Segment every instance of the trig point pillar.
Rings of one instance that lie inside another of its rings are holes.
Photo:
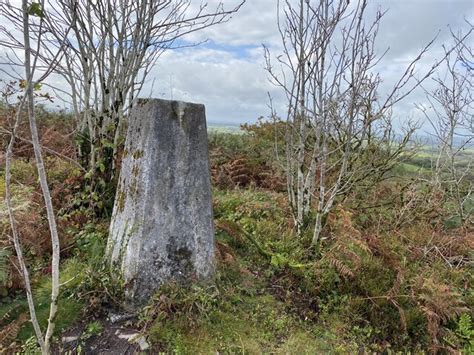
[[[214,233],[205,109],[204,105],[156,99],[144,99],[139,101],[130,114],[120,175],[116,195],[107,249],[109,259],[124,278],[127,300],[135,304],[144,304],[161,284],[169,280],[183,281],[207,278],[213,274],[214,244]]]

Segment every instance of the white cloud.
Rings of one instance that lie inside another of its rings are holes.
[[[262,44],[268,45],[275,54],[279,45],[279,35],[276,24],[276,1],[266,0],[248,0],[239,12],[228,22],[190,35],[186,39],[190,41],[199,41],[210,38],[210,42],[199,47],[169,51],[162,56],[148,79],[142,96],[149,96],[153,80],[155,84],[152,96],[170,98],[172,90],[173,98],[202,103],[206,105],[208,120],[212,122],[231,123],[251,121],[262,115],[269,115],[267,92],[271,92],[275,99],[275,104],[283,112],[284,102],[279,99],[278,90],[268,82],[264,66]],[[370,16],[380,7],[389,10],[382,20],[377,47],[381,54],[389,46],[390,51],[380,64],[380,71],[384,81],[381,89],[387,90],[393,85],[404,69],[404,65],[417,55],[418,51],[441,30],[438,40],[430,54],[419,65],[420,73],[428,69],[431,64],[442,55],[441,43],[449,39],[448,23],[454,29],[465,28],[464,18],[474,20],[474,4],[472,0],[375,0],[370,2]],[[415,114],[413,102],[424,102],[422,91],[418,91],[398,105],[396,115],[403,118]],[[227,8],[235,6],[240,0],[225,0]],[[210,10],[219,0],[208,0]],[[192,1],[193,7],[201,2]]]
[[[267,92],[276,89],[268,82],[263,66],[263,60],[257,61],[245,58],[237,58],[224,51],[201,48],[191,48],[166,54],[152,73],[154,77],[161,78],[154,86],[152,96],[205,103],[207,109],[208,117],[211,122],[230,122],[235,123],[247,121],[251,121],[260,115],[267,114]],[[152,86],[151,80],[143,92],[148,94]]]
[[[187,39],[198,41],[207,39],[211,39],[217,43],[233,46],[240,46],[244,45],[257,46],[263,43],[268,45],[275,44],[280,36],[277,31],[276,16],[276,1],[268,0],[247,0],[238,13],[234,14],[228,22],[218,26],[208,28],[203,31],[194,33]],[[240,0],[225,0],[226,9],[232,8],[240,2]],[[212,3],[214,5],[218,0],[208,1],[212,10]]]
[[[271,47],[275,52],[279,46],[279,35],[276,25],[276,6],[267,0],[248,0],[240,12],[228,23],[197,33],[190,39],[195,40],[212,39],[212,46],[224,46],[223,50],[209,51],[202,49],[189,50],[184,61],[181,52],[172,52],[162,59],[156,74],[161,75],[172,71],[174,79],[175,92],[182,94],[183,98],[206,103],[210,120],[227,122],[244,121],[269,113],[267,91],[277,96],[277,89],[265,82],[267,76],[264,70],[262,43]],[[370,2],[368,17],[373,17],[377,9],[388,10],[383,18],[379,33],[377,50],[381,53],[390,48],[386,56],[379,65],[383,81],[381,94],[388,91],[395,83],[411,60],[416,57],[421,49],[440,32],[432,49],[418,65],[417,71],[420,75],[428,70],[435,61],[443,56],[441,44],[449,39],[448,24],[454,29],[465,27],[464,19],[474,19],[474,6],[471,0],[383,0]],[[414,103],[424,102],[423,90],[416,90],[412,95],[399,103],[394,114],[401,119],[421,117],[414,107]],[[239,46],[249,46],[244,53],[238,52]],[[276,106],[282,108],[284,103],[277,100]],[[425,85],[430,88],[430,82]]]

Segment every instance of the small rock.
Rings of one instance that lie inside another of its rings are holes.
[[[130,319],[134,317],[134,315],[129,313],[118,314],[110,313],[108,317],[108,319],[111,323],[115,323],[123,321]]]
[[[79,338],[79,336],[63,336],[62,338],[62,342],[65,343],[74,342],[72,341],[77,341]]]
[[[147,343],[146,337],[137,332],[133,333],[121,333],[118,329],[115,334],[121,339],[126,339],[129,343],[134,344],[138,344],[140,348],[141,351],[149,350],[150,346],[148,342]]]
[[[147,341],[145,336],[141,336],[135,341],[139,346],[141,351],[145,351],[149,349],[150,347],[149,343]]]
[[[117,330],[115,333],[119,339],[124,339],[128,341],[129,342],[133,342],[134,337],[135,338],[140,334],[136,332],[130,333],[122,333],[121,330]]]

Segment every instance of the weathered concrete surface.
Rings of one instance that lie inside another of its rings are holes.
[[[125,282],[127,299],[136,304],[141,304],[147,301],[159,285],[168,280],[185,280],[207,278],[213,274],[214,244],[214,233],[205,110],[204,105],[156,99],[140,100],[131,113],[121,170],[115,201],[107,249],[112,265],[120,269]]]

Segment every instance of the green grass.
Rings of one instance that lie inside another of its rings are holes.
[[[307,257],[309,247],[288,230],[288,212],[285,207],[283,194],[259,190],[214,190],[214,211],[217,221],[228,220],[235,222],[257,241],[264,250],[291,262],[280,264],[266,258],[247,239],[228,234],[217,227],[218,270],[214,285],[198,285],[181,287],[177,285],[163,286],[141,320],[148,324],[147,333],[154,348],[167,353],[192,354],[226,353],[251,354],[272,353],[276,354],[355,353],[362,349],[367,352],[385,352],[388,341],[390,350],[419,352],[426,348],[429,341],[425,316],[419,307],[426,298],[425,292],[432,292],[418,286],[422,274],[440,284],[448,281],[457,287],[462,284],[462,272],[456,273],[458,280],[442,261],[434,263],[428,260],[412,259],[412,252],[425,244],[426,227],[414,226],[413,231],[408,229],[402,239],[392,232],[379,236],[378,248],[380,255],[369,252],[358,244],[349,244],[353,237],[343,237],[345,233],[355,233],[352,224],[340,214],[341,222],[331,227],[333,238],[349,238],[334,250],[329,246],[338,240],[330,241],[325,251],[342,252],[340,260],[345,264],[349,255],[358,254],[359,272],[351,278],[346,278],[329,262]],[[391,292],[397,282],[401,282],[397,305],[402,307],[407,329],[402,330],[399,309],[384,297]],[[407,281],[397,281],[400,266]],[[418,167],[407,165],[402,168],[416,171]],[[456,314],[451,314],[452,322],[455,326]],[[406,294],[414,298],[407,301]]]
[[[153,314],[145,313],[141,319],[150,324],[147,333],[152,344],[165,353],[194,354],[222,353],[227,354],[250,354],[273,353],[277,354],[354,353],[358,348],[358,341],[340,314],[332,316],[330,311],[318,322],[314,322],[314,314],[303,305],[291,302],[293,291],[278,285],[274,285],[272,279],[281,273],[285,273],[285,266],[277,265],[262,256],[248,240],[240,240],[218,229],[216,235],[218,249],[228,254],[224,259],[218,258],[218,269],[214,285],[197,285],[184,287],[172,284],[163,286],[148,309]],[[294,257],[298,250],[286,227],[287,213],[283,206],[284,194],[261,191],[241,190],[227,191],[213,190],[215,219],[235,221],[266,249],[286,258]],[[298,287],[305,287],[303,283]]]
[[[83,313],[85,302],[70,295],[67,291],[68,289],[63,288],[59,298],[55,332],[56,335],[74,323]],[[51,282],[50,277],[43,277],[33,285],[33,295],[35,302],[37,316],[41,329],[46,330],[49,313]],[[81,270],[84,270],[84,265],[71,258],[61,269],[61,274],[60,283],[68,282],[69,289],[75,287],[82,282]],[[8,319],[12,320],[17,318],[20,314],[29,313],[27,302],[25,296],[20,296],[15,299],[5,303],[0,303],[0,319],[9,313]],[[21,329],[17,340],[24,341],[35,335],[31,322],[27,322]]]
[[[222,271],[217,283],[219,293],[212,306],[197,305],[196,309],[201,309],[202,313],[195,311],[191,313],[183,312],[164,319],[156,319],[148,332],[149,340],[161,350],[167,353],[192,354],[209,354],[213,353],[236,354],[259,354],[263,353],[286,354],[290,353],[309,354],[328,352],[333,353],[348,353],[356,351],[357,345],[354,340],[347,340],[323,326],[315,327],[311,322],[307,322],[289,309],[287,303],[274,296],[265,286],[253,277],[246,275],[240,275],[231,282],[225,280],[227,271]],[[199,300],[205,299],[208,289],[204,288],[189,289],[172,300],[175,307],[185,309],[192,306],[181,299],[186,298],[188,303],[190,294],[195,294],[194,302],[199,304]]]
[[[423,148],[412,158],[396,166],[394,170],[399,179],[372,193],[365,188],[359,189],[357,198],[372,206],[385,199],[395,201],[387,207],[372,208],[363,212],[347,204],[335,206],[325,230],[325,238],[317,250],[310,244],[311,234],[296,237],[291,225],[292,221],[286,194],[256,189],[213,190],[214,214],[216,221],[217,271],[214,284],[164,285],[150,304],[141,311],[138,327],[142,327],[156,351],[181,354],[237,353],[246,354],[274,353],[279,354],[351,353],[392,351],[415,352],[428,347],[430,339],[423,309],[430,306],[431,299],[442,304],[455,301],[442,301],[446,294],[472,308],[474,296],[464,285],[469,285],[469,276],[464,267],[451,268],[433,251],[439,239],[444,239],[423,217],[396,231],[390,229],[397,215],[400,190],[398,182],[418,181],[412,177],[430,174],[430,164],[436,152]],[[123,285],[116,284],[102,268],[108,221],[104,219],[87,223],[78,222],[70,236],[75,243],[68,258],[61,264],[61,282],[66,283],[61,292],[56,335],[83,317],[83,310],[94,304],[96,308],[109,303],[121,292]],[[210,136],[210,143],[231,156],[244,153],[259,164],[265,159],[257,148],[263,144],[250,134],[233,134],[238,130],[219,127]],[[48,276],[41,273],[49,262],[49,256],[32,256],[29,260],[34,280],[34,291],[40,323],[44,330],[47,321],[51,283]],[[25,299],[20,297],[0,303],[0,318],[14,307],[11,320],[28,311]],[[30,165],[21,161],[14,166],[15,177],[21,182],[34,175]],[[67,164],[53,164],[49,177],[62,182],[71,172]],[[440,325],[445,333],[457,328],[457,313],[448,309],[450,321]],[[25,324],[17,338],[23,342],[33,335],[31,324]],[[227,221],[238,225],[238,233],[231,233],[218,225]],[[464,260],[470,258],[462,244],[453,249]],[[398,307],[403,308],[407,328],[403,331]],[[100,333],[100,328],[94,322],[89,324],[90,334]],[[474,150],[461,154],[463,163],[474,156]],[[450,340],[461,350],[463,343],[455,334]],[[30,196],[32,190],[22,190],[15,184],[19,196]],[[433,280],[432,290],[421,287],[426,279]],[[351,268],[352,274],[342,272],[344,266]],[[393,292],[393,300],[384,298]],[[457,221],[448,221],[455,227]],[[450,288],[458,292],[450,294]],[[226,154],[219,155],[226,160]]]

